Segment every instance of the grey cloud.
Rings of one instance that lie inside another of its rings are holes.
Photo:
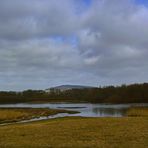
[[[80,57],[77,50],[73,47],[70,45],[62,43],[58,43],[52,39],[46,39],[44,40],[34,40],[30,41],[16,42],[16,44],[8,42],[6,47],[8,48],[6,49],[0,50],[0,59],[1,63],[5,63],[5,67],[13,68],[12,65],[13,65],[20,68],[27,68],[32,67],[36,68],[51,67],[74,67],[76,63],[80,63],[81,58]],[[72,56],[72,57],[69,56],[73,55]],[[2,65],[0,65],[0,66],[4,66]]]
[[[148,8],[144,6],[136,4],[133,0],[111,0],[93,0],[91,5],[86,8],[86,6],[80,7],[82,3],[74,0],[61,0],[63,1],[47,0],[1,0],[0,3],[0,81],[0,89],[12,89],[17,90],[29,88],[44,88],[65,83],[93,85],[97,86],[99,85],[116,84],[148,81],[147,77],[148,73],[148,58],[147,60],[148,52]]]
[[[78,33],[79,41],[79,47],[86,59],[86,60],[91,58],[99,57],[95,64],[95,68],[91,67],[98,75],[107,75],[109,78],[111,74],[116,78],[120,71],[126,76],[128,75],[128,71],[124,70],[127,69],[132,70],[133,68],[137,70],[137,74],[141,69],[147,73],[148,73],[146,66],[148,63],[147,56],[148,52],[147,48],[148,36],[148,31],[146,26],[148,25],[148,8],[143,6],[139,6],[130,1],[126,1],[122,0],[121,1],[113,0],[114,1],[104,0],[105,1],[99,0],[101,1],[94,1],[94,5],[87,14],[83,16],[84,22],[83,22],[86,29],[82,36],[82,32]],[[135,73],[133,70],[133,75]],[[107,74],[112,73],[109,75]]]
[[[74,23],[76,18],[75,14],[73,11],[72,5],[72,1],[65,0],[61,2],[57,2],[54,0],[49,0],[51,1],[45,0],[44,1],[38,0],[25,0],[27,1],[19,0],[15,0],[12,2],[11,0],[7,0],[3,1],[4,0],[0,1],[0,32],[1,32],[0,36],[3,40],[3,38],[8,39],[26,39],[31,38],[46,37],[56,35],[65,35],[69,34],[74,31],[77,25]]]

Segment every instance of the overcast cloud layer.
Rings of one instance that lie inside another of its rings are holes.
[[[0,90],[22,90],[31,88],[32,89],[44,89],[52,86],[64,84],[76,84],[97,86],[114,84],[115,85],[119,85],[125,83],[148,82],[148,8],[145,2],[141,3],[135,0],[60,0],[62,1],[50,0],[0,0]]]

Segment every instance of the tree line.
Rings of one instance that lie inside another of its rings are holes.
[[[0,103],[17,103],[36,102],[82,102],[101,103],[148,103],[148,83],[145,83],[141,84],[124,85],[120,86],[110,86],[95,88],[75,89],[63,91],[58,90],[54,90],[50,92],[46,92],[42,90],[26,90],[21,92],[7,91],[1,91],[0,94]]]

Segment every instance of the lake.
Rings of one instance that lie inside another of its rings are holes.
[[[62,113],[55,115],[47,117],[44,117],[38,118],[39,120],[44,119],[55,118],[59,117],[72,116],[92,117],[121,117],[125,116],[127,109],[131,108],[132,107],[136,107],[147,106],[148,108],[148,104],[147,103],[141,104],[101,104],[83,103],[55,103],[37,104],[28,104],[25,103],[21,104],[4,104],[0,105],[0,108],[17,108],[15,107],[22,108],[43,108],[58,109],[62,109],[69,110],[78,111],[81,113],[73,114],[68,114]],[[34,120],[36,120],[35,118]]]

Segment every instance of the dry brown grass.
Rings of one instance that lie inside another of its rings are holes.
[[[131,108],[127,111],[127,115],[130,116],[134,117],[138,116],[143,117],[148,117],[148,108],[144,107],[133,107],[135,108]]]
[[[23,108],[17,108],[11,109],[13,108],[6,108],[8,109],[2,108],[4,109],[0,109],[0,123],[4,123],[15,122],[23,120],[29,120],[27,119],[37,118],[42,116],[46,116],[53,115],[59,113],[76,113],[72,111],[61,110],[53,109],[39,109]]]
[[[134,117],[112,118],[91,118],[73,117],[69,117],[53,119],[42,121],[28,123],[18,124],[15,123],[11,125],[0,126],[0,148],[148,148],[148,116],[145,116],[145,108],[144,111],[140,111],[138,115],[143,117]],[[28,115],[28,112],[24,111],[24,109],[17,109],[12,111],[11,109],[6,109],[4,110],[0,110],[0,115],[3,113],[3,117],[1,116],[0,118],[7,119],[11,116],[11,117],[15,115],[16,118],[19,118],[23,113],[23,117]],[[42,114],[41,110],[31,109],[29,113],[37,114],[38,113]],[[50,110],[50,113],[54,113],[58,110]],[[136,112],[138,108],[134,108],[134,113]],[[46,114],[46,108],[43,113]]]
[[[6,126],[0,126],[0,147],[11,148],[48,148],[46,147],[55,148],[148,148],[148,117],[136,117],[114,118],[92,118],[70,117],[66,118],[62,118],[45,121],[35,122],[24,124],[18,124]]]

